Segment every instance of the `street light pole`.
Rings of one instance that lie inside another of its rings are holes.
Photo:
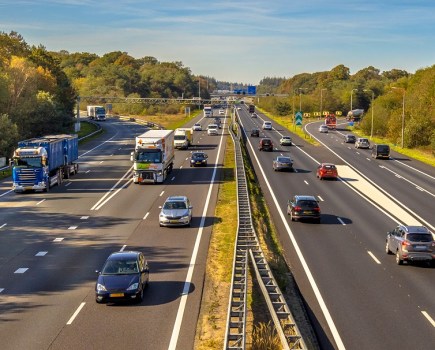
[[[350,109],[352,112],[353,108],[353,91],[358,91],[358,89],[352,89],[351,92],[351,98]]]
[[[321,90],[320,108],[320,117],[319,119],[323,118],[322,117],[323,103],[323,93],[324,89],[325,91],[328,89],[324,88],[322,89]]]
[[[373,90],[368,89],[364,89],[365,92],[370,92],[372,93],[371,104],[372,113],[371,114],[371,134],[370,138],[372,139],[373,137],[374,119],[374,94]]]
[[[299,111],[302,112],[301,104],[301,100],[302,90],[306,90],[309,88],[298,88],[299,92],[299,101],[300,107]]]
[[[404,128],[405,110],[405,94],[406,90],[403,88],[396,87],[392,87],[392,89],[396,89],[402,91],[403,95],[402,104],[402,125],[401,142],[401,148],[404,148]]]

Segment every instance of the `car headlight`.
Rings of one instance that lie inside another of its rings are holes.
[[[103,291],[107,291],[107,290],[103,284],[98,283],[97,286],[96,290],[100,292]]]
[[[181,218],[182,220],[186,220],[190,218],[188,217],[190,216],[186,215]]]
[[[134,283],[128,287],[127,290],[129,291],[133,290],[137,290],[139,285],[138,283]]]

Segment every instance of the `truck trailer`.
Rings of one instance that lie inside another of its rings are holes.
[[[93,120],[102,121],[106,120],[106,112],[104,107],[102,106],[87,106],[87,114],[89,118]]]
[[[188,149],[188,147],[190,147],[193,142],[193,132],[192,128],[179,128],[175,130],[174,137],[174,147],[180,149]]]
[[[149,130],[144,133],[136,137],[136,143],[134,152],[131,155],[131,160],[134,162],[133,167],[133,181],[135,184],[148,183],[162,183],[173,169],[174,155],[174,130]]]
[[[204,105],[204,110],[203,108],[204,113],[204,117],[211,117],[213,116],[212,107],[211,105]]]
[[[31,190],[36,191],[47,191],[55,184],[60,185],[64,178],[68,178],[73,174],[77,173],[79,166],[75,162],[78,158],[78,139],[77,135],[63,135],[50,135],[26,140],[18,142],[18,147],[14,152],[12,163],[13,191],[18,192],[22,192]]]
[[[326,115],[325,120],[325,124],[327,125],[328,129],[332,129],[335,130],[337,125],[337,122],[336,117],[333,113]]]

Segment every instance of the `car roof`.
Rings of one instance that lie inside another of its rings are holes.
[[[321,166],[335,166],[335,164],[331,163],[321,163]]]
[[[282,136],[282,138],[292,138],[289,136]]]
[[[118,252],[113,252],[108,258],[108,259],[113,260],[118,260],[135,259],[142,253],[138,251],[116,251]]]
[[[290,157],[286,156],[278,156],[276,157],[277,161],[279,159],[283,160],[282,159],[290,160],[291,162],[292,159]]]
[[[186,201],[187,199],[187,197],[185,196],[171,196],[166,199],[166,202],[171,201]]]
[[[430,233],[430,232],[427,227],[423,226],[407,226],[401,225],[400,227],[405,231],[408,233]]]

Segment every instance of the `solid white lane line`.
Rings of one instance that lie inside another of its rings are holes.
[[[425,311],[421,311],[421,312],[432,325],[434,328],[435,326],[435,322],[433,318]]]
[[[69,325],[71,325],[72,324],[74,320],[77,316],[86,303],[84,302],[83,301],[71,317],[66,324]]]
[[[368,251],[368,253],[371,257],[377,264],[381,264],[381,263],[375,256],[371,251]]]
[[[144,221],[149,215],[149,212],[147,212],[143,218]]]
[[[13,273],[18,274],[22,274],[26,272],[29,268],[19,268]]]
[[[34,255],[37,256],[44,256],[49,252],[45,251],[41,251],[36,254]]]
[[[38,205],[44,202],[46,199],[44,199],[40,201],[35,204]]]
[[[2,225],[1,224],[0,229],[8,225],[6,224],[8,223],[6,223]]]
[[[346,226],[346,223],[339,217],[337,218],[340,223],[345,226]]]
[[[2,197],[11,192],[13,192],[13,190],[9,190],[4,193],[0,195],[0,197]]]
[[[212,177],[209,185],[209,189],[207,195],[201,219],[200,225],[196,239],[189,266],[181,297],[176,319],[172,333],[170,342],[168,350],[176,350],[176,348],[180,331],[183,317],[186,305],[192,278],[199,248],[201,240],[206,217],[213,188],[217,171],[217,166],[215,165],[213,171]],[[221,135],[218,151],[215,163],[218,164],[218,160],[221,152],[223,140],[223,135]]]

